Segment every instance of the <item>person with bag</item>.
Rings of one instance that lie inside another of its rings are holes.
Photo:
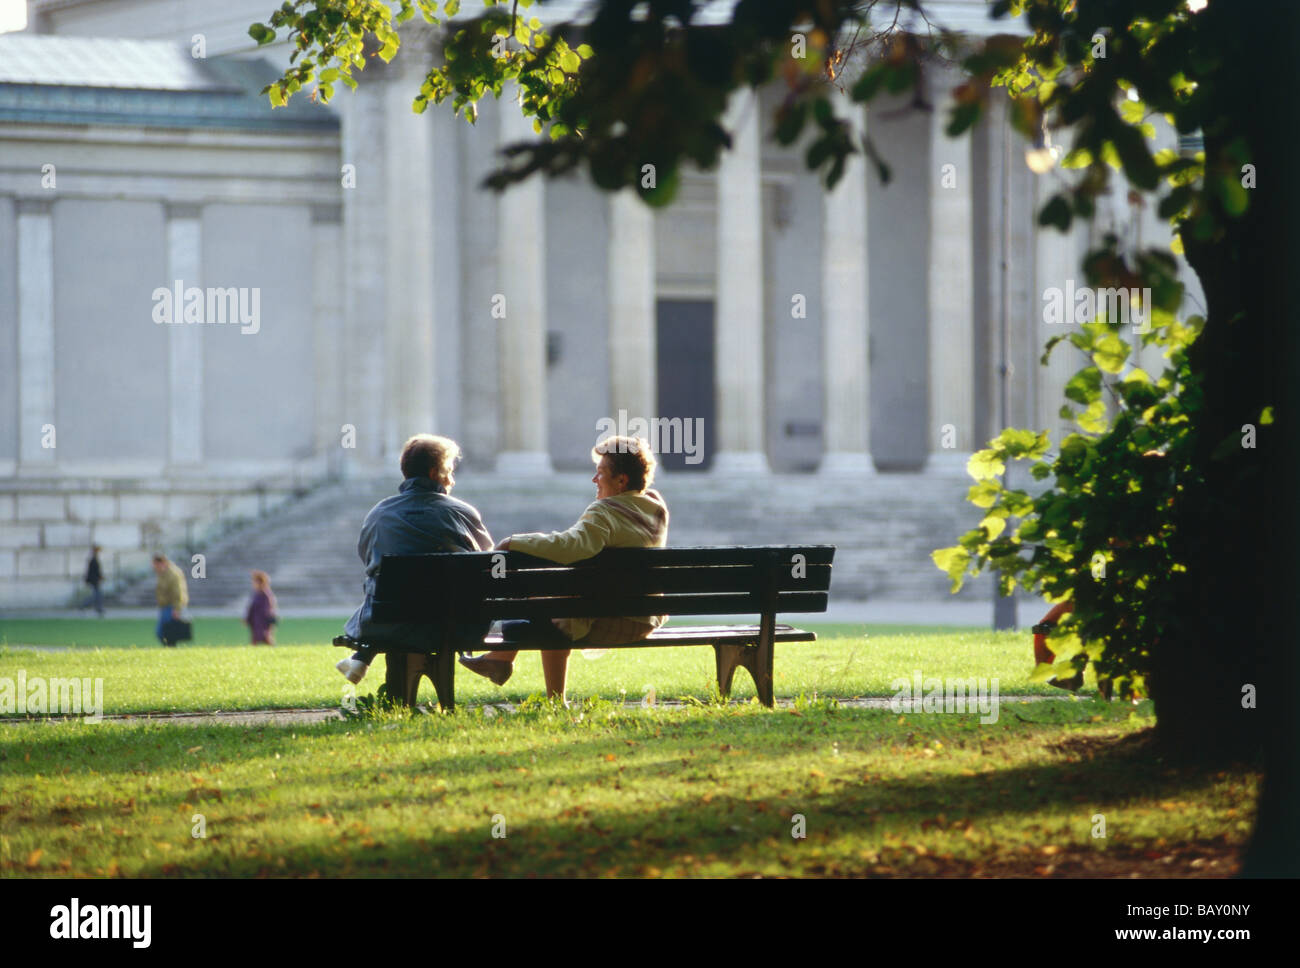
[[[255,645],[259,644],[274,645],[274,626],[278,621],[277,605],[275,596],[270,587],[269,576],[265,571],[255,570],[251,573],[253,589],[246,612],[244,622],[250,627],[251,644]]]
[[[154,553],[152,560],[153,568],[158,577],[156,589],[156,601],[159,611],[155,633],[163,647],[174,647],[178,642],[192,640],[192,625],[183,618],[183,611],[188,603],[188,592],[186,579],[181,569],[161,553]]]

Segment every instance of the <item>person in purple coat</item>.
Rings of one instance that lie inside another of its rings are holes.
[[[274,645],[274,625],[278,620],[275,597],[270,587],[269,576],[265,571],[256,570],[251,573],[253,589],[249,602],[244,621],[250,628],[252,645],[261,644]]]

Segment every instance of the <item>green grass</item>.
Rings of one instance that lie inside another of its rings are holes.
[[[76,646],[68,651],[52,653],[0,647],[0,677],[16,678],[20,669],[28,676],[103,678],[104,714],[339,706],[345,684],[332,665],[347,653],[326,643],[340,629],[337,620],[286,619],[276,648],[240,645],[240,627],[234,620],[206,619],[199,622],[204,644],[168,649],[147,642],[152,626],[145,620],[68,620],[5,622],[4,635],[9,642]],[[809,625],[819,636],[818,642],[778,645],[774,668],[776,697],[892,695],[891,681],[920,669],[925,676],[998,678],[1000,694],[1061,694],[1051,687],[1026,682],[1033,665],[1028,634],[929,630],[841,625]],[[707,698],[714,675],[713,651],[705,646],[676,648],[614,650],[592,661],[575,652],[570,665],[569,693],[572,698],[640,699],[649,685],[660,699]],[[515,674],[503,689],[460,668],[456,677],[457,702],[519,701],[545,691],[538,655],[524,651],[517,662]],[[733,683],[733,698],[744,700],[754,696],[754,684],[742,669]],[[368,695],[383,681],[382,662],[377,662],[357,693]],[[431,683],[423,681],[421,699],[433,699]]]
[[[1152,708],[1091,700],[1003,705],[996,723],[980,724],[978,714],[903,714],[837,705],[829,696],[893,695],[889,680],[920,670],[927,676],[998,677],[1001,694],[1060,692],[1025,682],[1032,665],[1028,634],[818,625],[819,642],[777,647],[776,694],[795,703],[772,712],[752,702],[709,704],[714,658],[708,648],[622,650],[596,660],[572,659],[569,710],[544,702],[539,660],[524,652],[506,689],[465,672],[457,677],[459,707],[454,714],[396,713],[310,725],[198,725],[167,720],[102,723],[32,721],[0,724],[0,876],[87,875],[887,875],[1228,873],[1253,817],[1258,775],[1248,768],[1211,773],[1164,768],[1144,746]],[[324,644],[337,628],[336,620],[287,620],[277,648],[242,646],[238,623],[203,619],[204,645],[165,650],[149,643],[146,620],[5,623],[8,641],[74,646],[57,654],[0,647],[0,676],[103,677],[105,713],[339,706],[343,683],[331,666],[344,652]],[[649,684],[661,699],[686,698],[686,706],[641,709],[618,701],[639,699]],[[752,698],[752,682],[740,671],[734,696]],[[519,704],[512,715],[485,704],[500,699]],[[377,667],[359,691],[367,695],[383,678]],[[1106,837],[1095,837],[1098,814],[1105,818]],[[193,837],[199,814],[207,836]],[[807,837],[792,837],[801,818]]]
[[[1151,721],[1149,708],[1085,701],[1008,707],[995,725],[968,715],[908,715],[841,707],[825,700],[770,712],[754,704],[641,710],[593,699],[570,710],[533,702],[514,715],[485,716],[482,709],[291,727],[191,727],[173,723],[12,725],[0,727],[0,762],[6,779],[0,799],[0,875],[119,875],[801,875],[1039,873],[1099,870],[1173,872],[1161,858],[1232,851],[1245,842],[1254,808],[1257,779],[1247,772],[1201,773],[1160,768],[1132,742]],[[1104,817],[1106,837],[1096,837],[1098,814]]]

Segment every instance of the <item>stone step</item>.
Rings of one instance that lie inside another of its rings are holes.
[[[967,480],[926,475],[883,475],[858,482],[827,482],[815,476],[782,475],[760,480],[739,480],[678,473],[657,483],[671,510],[670,543],[676,546],[723,544],[836,544],[834,596],[838,601],[868,598],[932,599],[948,595],[949,581],[930,561],[931,550],[952,544],[978,520],[978,512],[964,501]],[[257,567],[268,572],[279,601],[286,606],[341,606],[360,602],[362,574],[355,546],[360,525],[371,506],[396,490],[396,480],[343,481],[321,487],[291,505],[205,547],[206,578],[189,581],[192,605],[241,609],[250,592],[249,572]],[[454,493],[477,507],[494,539],[521,532],[567,529],[594,497],[594,487],[585,475],[562,474],[536,481],[478,475],[460,480]],[[124,605],[150,605],[155,581],[150,574],[118,597]],[[989,595],[986,577],[964,589],[961,599]]]

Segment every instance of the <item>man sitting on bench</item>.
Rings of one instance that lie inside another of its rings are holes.
[[[663,547],[666,543],[669,514],[661,495],[650,488],[657,463],[648,443],[644,438],[611,437],[597,444],[591,454],[598,467],[592,480],[597,486],[597,500],[589,505],[577,523],[564,532],[519,534],[502,540],[497,548],[518,551],[565,565],[589,558],[608,547]],[[666,615],[628,618],[560,619],[537,623],[526,620],[502,622],[502,636],[506,643],[542,640],[571,641],[586,647],[644,640],[666,620]],[[502,686],[509,678],[517,651],[495,651],[475,658],[460,657],[462,665]],[[542,650],[541,655],[548,696],[564,700],[570,649]]]
[[[365,645],[335,667],[352,683],[360,683],[380,646],[386,642],[427,641],[429,627],[418,624],[379,624],[370,620],[377,576],[383,556],[491,550],[493,542],[474,506],[449,495],[454,483],[453,469],[460,456],[459,446],[449,438],[426,434],[412,436],[403,447],[399,463],[404,479],[397,494],[377,503],[366,516],[359,536],[358,553],[366,567],[364,602],[345,626],[345,635]],[[486,624],[458,630],[457,634],[480,643],[487,630]]]

